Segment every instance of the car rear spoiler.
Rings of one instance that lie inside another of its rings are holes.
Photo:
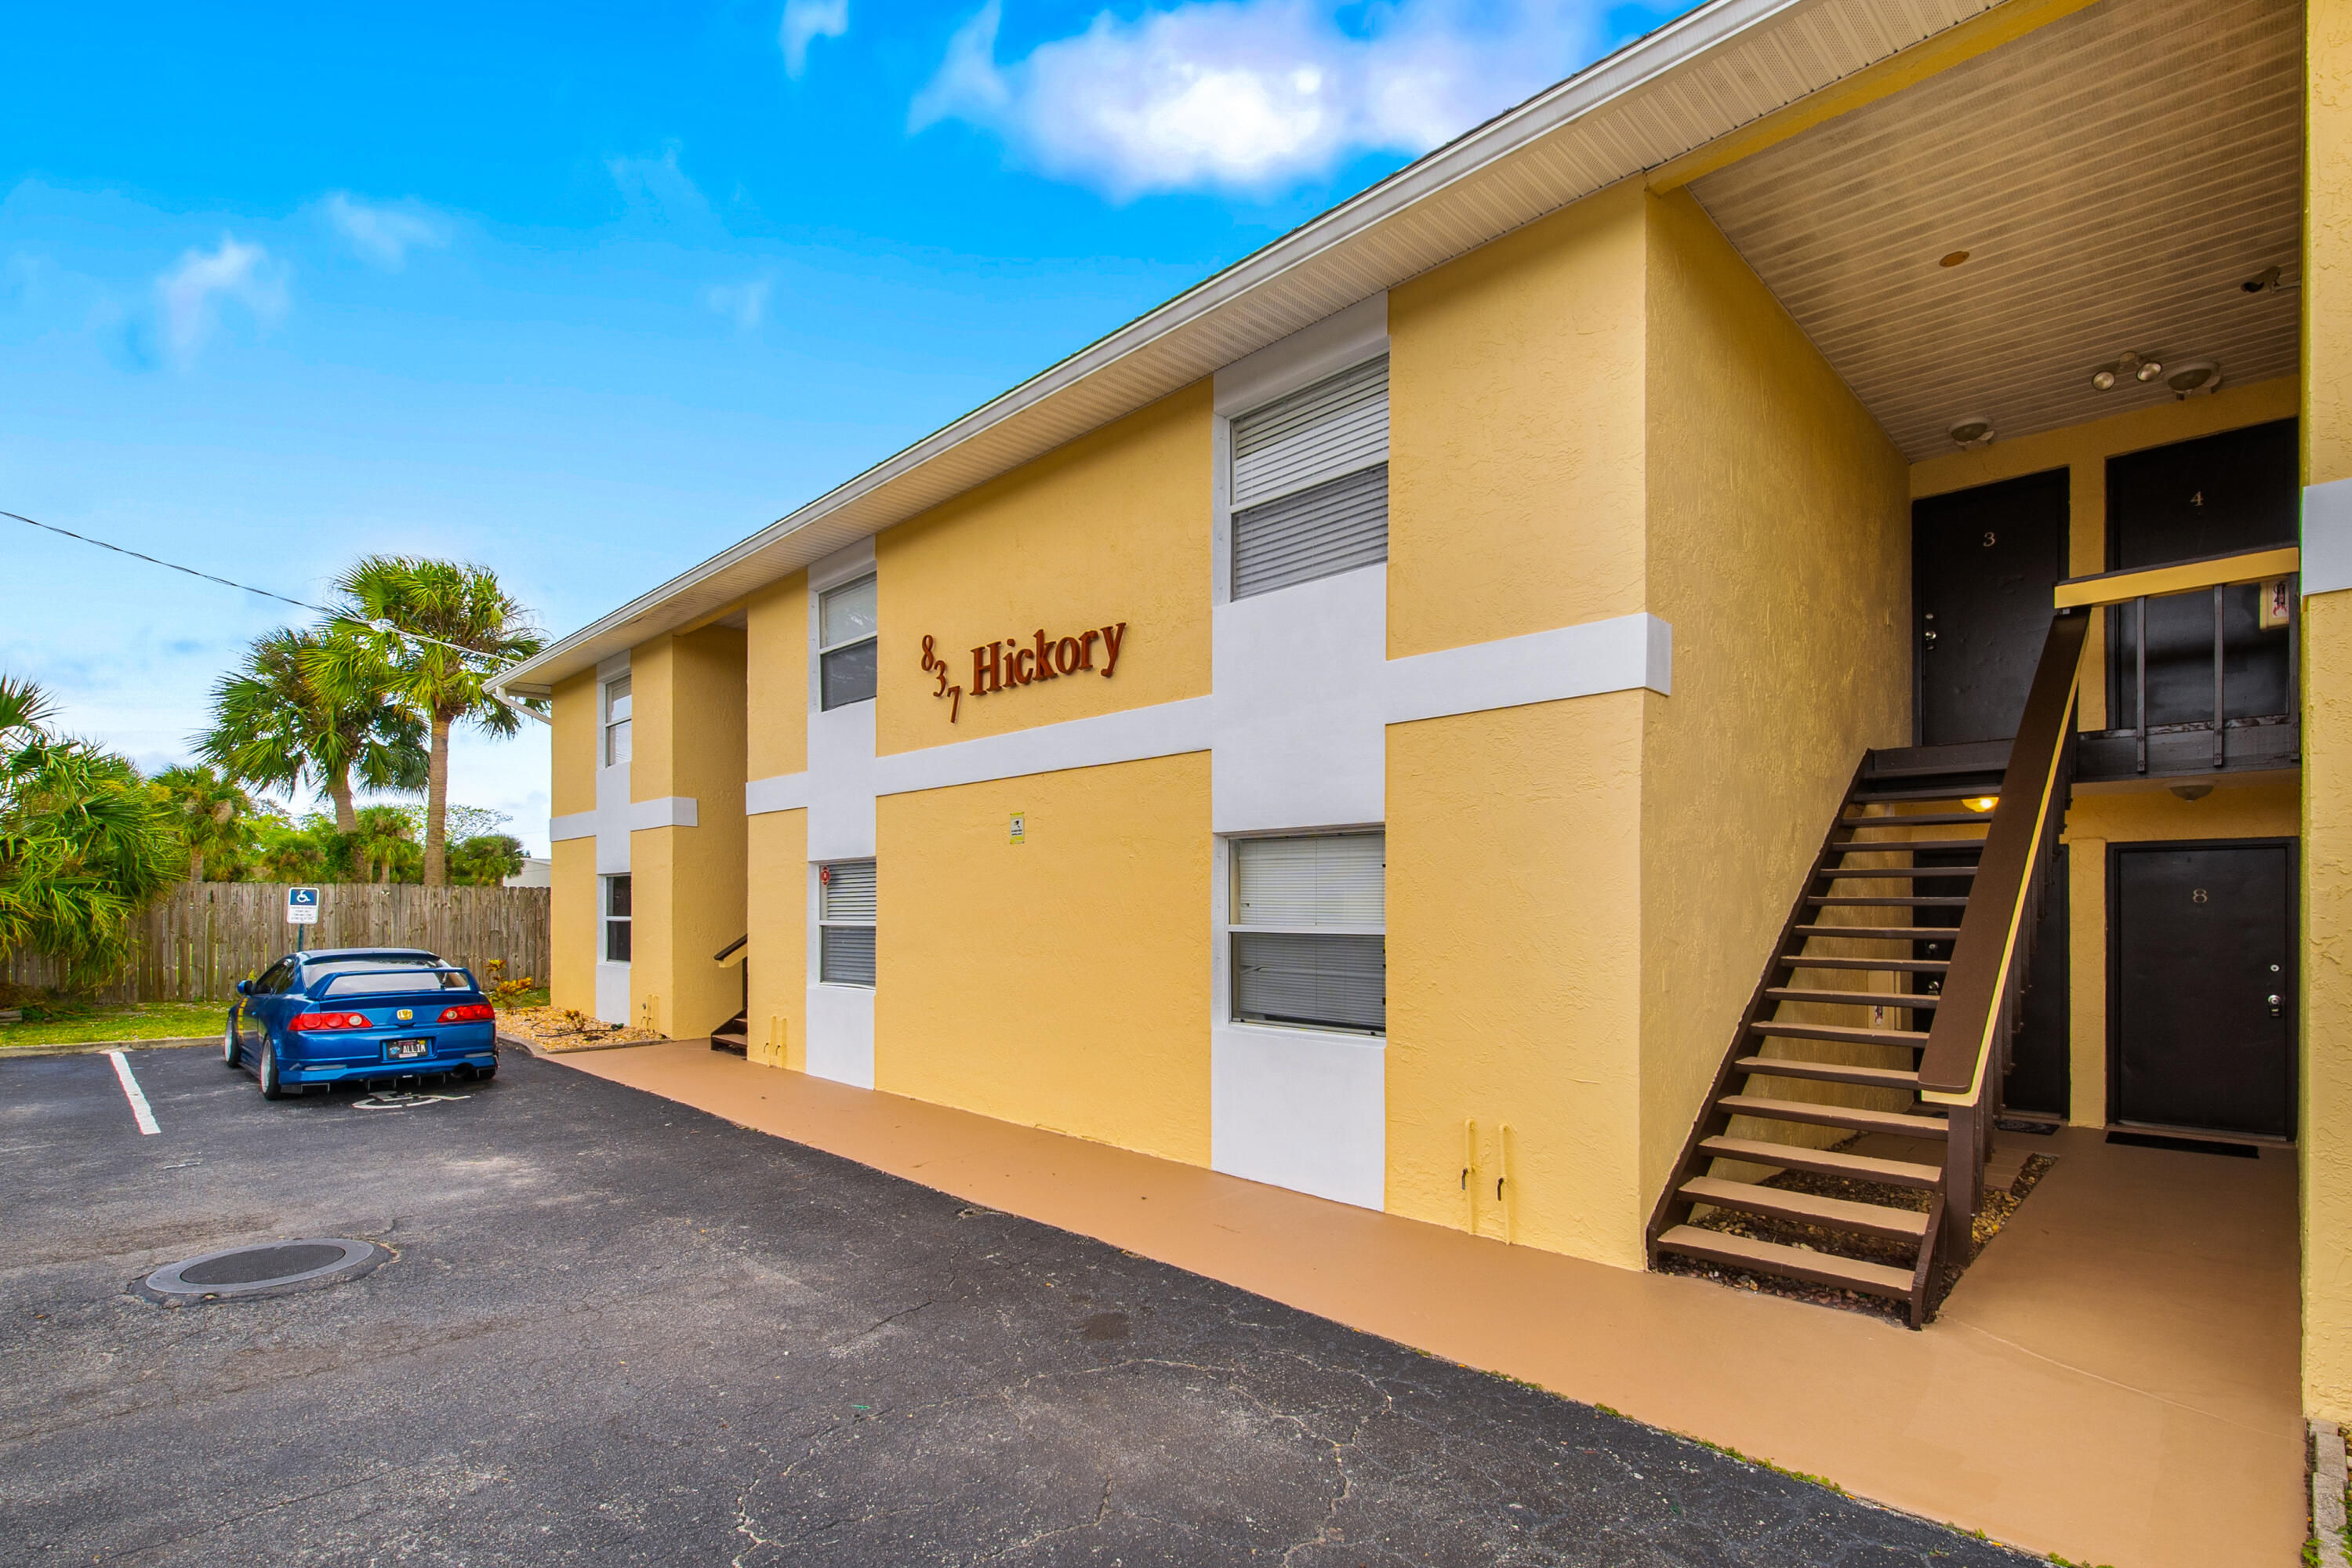
[[[317,996],[321,1001],[332,996],[346,980],[363,981],[372,976],[394,974],[411,975],[421,973],[455,974],[462,977],[465,983],[463,987],[444,986],[443,990],[471,989],[478,992],[480,988],[470,971],[459,966],[425,966],[411,965],[389,965],[368,969],[340,970],[327,977]]]

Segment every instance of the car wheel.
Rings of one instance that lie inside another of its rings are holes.
[[[286,1091],[280,1080],[274,1042],[265,1039],[259,1064],[259,1079],[261,1093],[266,1100],[275,1100],[284,1098]]]
[[[233,1010],[224,1029],[223,1047],[223,1059],[226,1066],[231,1068],[236,1068],[241,1066],[236,1033],[236,1015]]]

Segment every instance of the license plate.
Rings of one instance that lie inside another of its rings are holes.
[[[389,1060],[403,1060],[423,1058],[428,1054],[431,1043],[427,1038],[390,1039],[383,1042],[385,1058]]]

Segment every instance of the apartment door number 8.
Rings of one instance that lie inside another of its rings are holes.
[[[1026,643],[1017,637],[971,648],[972,670],[969,690],[975,698],[1089,671],[1111,678],[1120,653],[1128,623],[1086,629],[1076,635],[1053,637],[1040,627]],[[936,651],[935,638],[928,634],[921,638],[921,668],[935,679],[934,698],[950,701],[950,723],[957,722],[964,685],[950,682],[950,663]]]

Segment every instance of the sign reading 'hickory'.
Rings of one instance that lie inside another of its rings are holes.
[[[1115,670],[1127,626],[1125,622],[1056,638],[1050,637],[1043,627],[1034,632],[1032,644],[1013,637],[972,647],[971,696],[981,696],[1083,672],[1096,672],[1108,679]],[[950,722],[956,721],[965,687],[951,683],[949,661],[936,652],[934,637],[926,634],[921,640],[922,671],[936,678],[934,697],[950,700]]]

